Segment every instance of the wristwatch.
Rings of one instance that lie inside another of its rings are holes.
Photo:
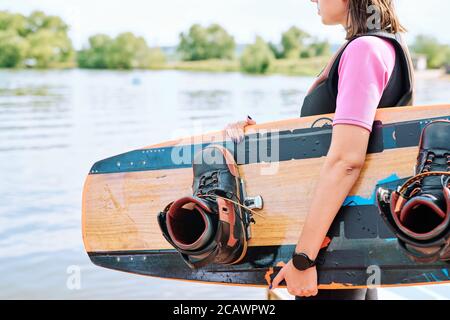
[[[315,266],[316,265],[316,261],[310,259],[307,254],[303,253],[298,253],[294,252],[292,256],[292,258],[293,264],[295,268],[301,271],[303,271]]]

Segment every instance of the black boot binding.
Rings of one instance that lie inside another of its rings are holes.
[[[171,203],[158,216],[159,225],[165,238],[181,255],[186,264],[193,269],[202,267],[210,263],[223,264],[235,264],[241,261],[246,254],[248,242],[251,236],[250,231],[250,223],[254,222],[252,215],[252,209],[262,209],[262,197],[246,198],[243,183],[239,176],[237,165],[229,151],[220,145],[210,145],[195,155],[193,166],[194,179],[192,187],[193,191],[193,197],[185,197]]]
[[[415,169],[415,176],[407,181],[395,191],[382,188],[377,189],[377,203],[381,216],[397,237],[400,246],[413,261],[427,263],[434,262],[439,260],[446,261],[450,260],[450,121],[438,120],[430,123],[423,129],[419,146],[419,152]]]

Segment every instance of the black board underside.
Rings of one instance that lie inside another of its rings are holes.
[[[344,284],[350,286],[366,286],[368,280],[372,281],[377,274],[381,285],[399,285],[436,283],[450,281],[450,264],[446,262],[440,262],[429,264],[418,264],[411,261],[400,248],[395,237],[387,228],[379,216],[377,209],[373,204],[365,206],[350,206],[342,207],[328,233],[331,242],[327,248],[322,250],[319,255],[320,264],[318,268],[319,284],[325,285],[338,284]],[[164,278],[230,284],[268,286],[267,274],[272,267],[274,272],[269,276],[273,279],[280,268],[279,263],[289,261],[295,245],[267,246],[254,246],[249,245],[247,254],[243,261],[236,265],[211,265],[195,270],[190,269],[183,261],[175,250],[130,251],[110,252],[93,252],[89,253],[90,258],[93,263],[102,267],[144,275]]]

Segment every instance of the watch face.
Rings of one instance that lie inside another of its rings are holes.
[[[293,263],[296,268],[300,270],[305,270],[311,267],[311,263],[309,259],[306,255],[302,254],[298,254],[293,257]]]

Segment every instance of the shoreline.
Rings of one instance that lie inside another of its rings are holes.
[[[445,69],[441,68],[442,69],[428,69],[414,72],[416,79],[424,80],[431,79],[435,79],[450,80],[450,74],[446,74]]]
[[[77,66],[67,66],[43,68],[28,68],[24,67],[16,68],[0,68],[0,70],[28,70],[47,71],[54,70],[58,71],[63,70],[91,70],[126,71],[140,71],[151,70],[155,71],[166,70],[200,72],[221,73],[236,72],[248,75],[263,76],[277,74],[291,76],[316,76],[324,67],[329,59],[328,55],[317,57],[298,59],[282,59],[274,60],[268,71],[264,73],[246,73],[241,70],[240,60],[223,60],[217,59],[193,61],[169,61],[164,64],[150,66],[146,68],[112,69],[81,68]]]
[[[165,65],[155,66],[147,68],[119,69],[103,69],[71,67],[37,68],[0,68],[0,71],[41,71],[45,72],[50,71],[54,71],[75,70],[128,72],[139,71],[177,71],[198,72],[221,73],[226,73],[235,72],[247,75],[262,76],[280,75],[314,77],[322,70],[323,61],[325,61],[323,57],[317,57],[315,58],[292,60],[284,59],[276,60],[271,70],[262,74],[257,74],[247,73],[240,70],[239,61],[228,60],[209,60],[189,62],[179,61],[181,62],[171,62]],[[444,68],[439,69],[427,69],[414,72],[415,78],[420,80],[437,79],[450,81],[450,74],[447,74]],[[307,66],[309,62],[312,66]]]

